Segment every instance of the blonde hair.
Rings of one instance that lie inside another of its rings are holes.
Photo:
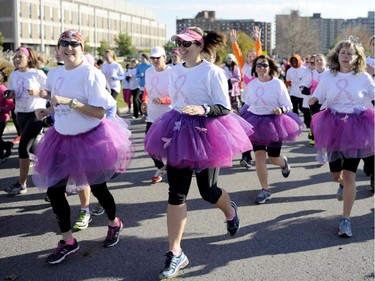
[[[338,42],[334,48],[328,55],[327,58],[327,64],[329,67],[331,72],[335,75],[340,70],[340,66],[338,58],[340,50],[343,48],[352,48],[355,50],[357,57],[355,61],[352,65],[351,70],[356,74],[363,72],[366,70],[366,58],[365,54],[364,49],[361,44],[356,42],[357,40],[352,37],[349,37],[349,39]]]
[[[117,57],[114,51],[109,49],[106,49],[104,52],[104,54],[108,54],[106,53],[110,54],[110,56],[114,59],[112,60],[116,61]]]

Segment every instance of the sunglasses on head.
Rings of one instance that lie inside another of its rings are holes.
[[[61,40],[60,42],[59,40],[59,45],[63,47],[66,47],[70,46],[74,48],[80,46],[81,46],[81,42],[75,41],[71,41]]]
[[[200,43],[192,41],[183,41],[177,40],[176,42],[176,46],[179,47],[182,45],[183,47],[187,48],[191,46],[193,44],[200,45]]]
[[[256,67],[260,68],[261,67],[267,68],[269,65],[265,63],[258,63],[257,62]]]

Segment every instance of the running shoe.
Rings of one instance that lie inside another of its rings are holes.
[[[79,251],[79,246],[77,240],[74,238],[75,241],[73,245],[68,245],[64,240],[60,240],[57,247],[52,254],[49,255],[46,260],[49,264],[57,264],[64,260],[66,256],[76,253]]]
[[[165,254],[166,258],[165,265],[164,269],[160,272],[159,277],[160,280],[165,279],[172,278],[178,275],[179,270],[184,268],[188,265],[189,261],[186,255],[185,255],[183,251],[180,256],[178,256],[174,255],[172,251],[170,251]]]

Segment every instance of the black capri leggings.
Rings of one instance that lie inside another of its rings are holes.
[[[17,121],[20,127],[21,133],[21,138],[18,149],[19,157],[21,159],[29,159],[28,145],[31,140],[37,137],[40,132],[41,131],[43,126],[43,122],[42,121],[37,119],[35,114],[34,112],[26,113],[22,113],[18,112],[17,115]]]
[[[70,208],[69,204],[65,195],[66,187],[65,185],[61,186],[53,187],[48,188],[47,193],[51,203],[52,209],[55,215],[60,228],[60,232],[64,233],[71,230]],[[112,195],[108,190],[106,182],[94,185],[91,186],[91,191],[97,199],[106,212],[107,216],[109,220],[114,220],[116,217],[116,207],[114,199]]]
[[[341,158],[329,163],[330,172],[341,172],[342,170],[346,170],[356,173],[359,163],[361,159],[359,158],[348,158],[340,159]]]
[[[186,198],[190,188],[193,172],[191,169],[180,169],[167,165],[167,173],[169,185],[169,196],[168,203],[172,205],[181,205],[186,202]],[[216,204],[222,194],[222,191],[217,185],[218,176],[219,172],[219,168],[209,168],[195,174],[197,183],[201,197],[206,201],[212,204]]]

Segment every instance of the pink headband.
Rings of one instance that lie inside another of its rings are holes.
[[[30,56],[30,51],[25,47],[19,47],[18,49],[24,52],[29,59]]]
[[[179,38],[185,41],[197,41],[203,44],[204,42],[204,40],[202,36],[198,33],[193,30],[189,29],[184,29],[178,34],[172,36],[171,39],[173,41],[177,41]]]

